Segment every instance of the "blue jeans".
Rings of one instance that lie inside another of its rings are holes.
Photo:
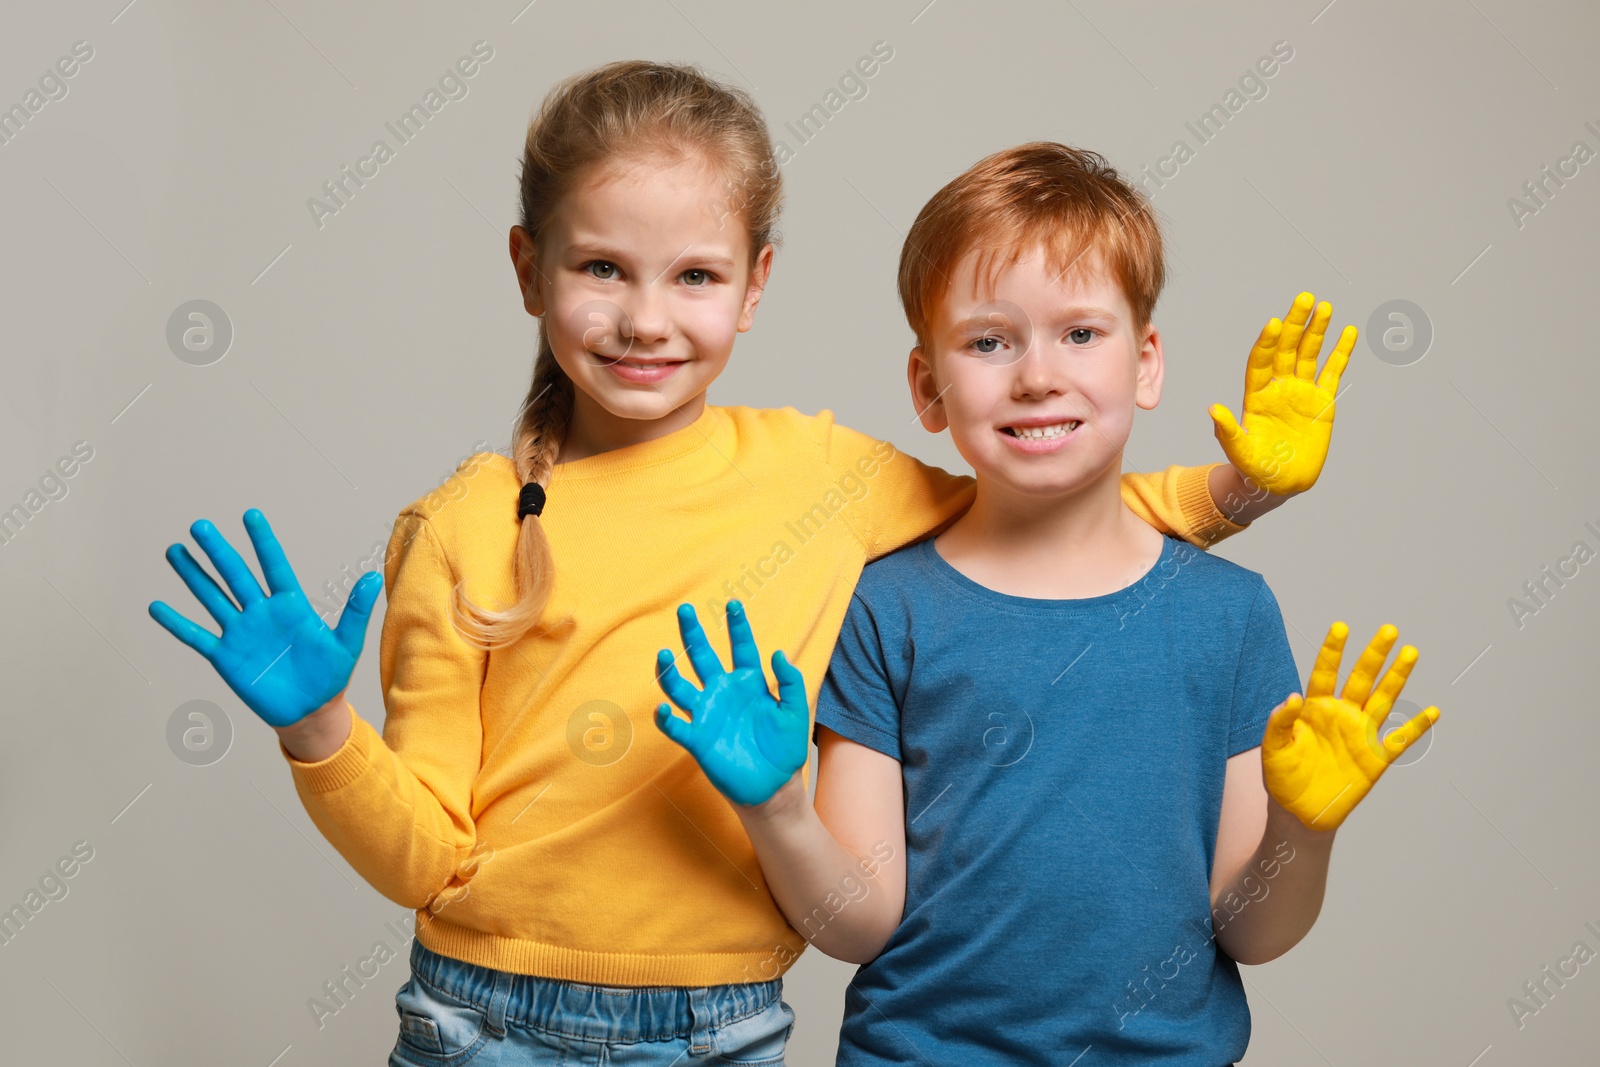
[[[703,987],[623,987],[589,984],[515,974],[478,966],[434,953],[415,938],[411,952],[412,976],[395,997],[401,1032],[389,1060],[390,1067],[450,1067],[536,1064],[563,1067],[781,1067],[795,1014],[781,998],[782,980]]]

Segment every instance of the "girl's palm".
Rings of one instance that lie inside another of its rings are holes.
[[[382,583],[378,572],[366,572],[356,584],[335,630],[330,630],[310,605],[264,515],[251,508],[243,518],[272,595],[265,595],[246,563],[208,520],[198,520],[190,530],[233,594],[231,600],[181,543],[170,546],[165,557],[223,630],[219,638],[160,601],[151,602],[149,613],[164,628],[206,658],[240,699],[272,727],[289,726],[344,692],[362,649],[371,610]]]

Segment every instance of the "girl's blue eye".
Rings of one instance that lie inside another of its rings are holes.
[[[1095,332],[1092,328],[1080,327],[1069,332],[1069,338],[1079,334],[1087,334],[1088,336],[1082,339],[1081,344],[1086,344],[1094,338]]]
[[[989,336],[985,336],[976,339],[972,342],[972,346],[975,347],[980,354],[992,354],[996,351],[996,347],[980,347],[988,344],[992,344],[996,346],[1000,343],[1000,338]]]
[[[616,269],[614,264],[604,261],[593,261],[585,265],[584,269],[599,279],[608,280],[613,277]],[[612,273],[599,273],[605,270]]]

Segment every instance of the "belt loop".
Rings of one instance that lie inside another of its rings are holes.
[[[506,1034],[505,1024],[508,1005],[516,975],[496,969],[494,981],[486,1015],[489,1028],[496,1038],[504,1038]]]
[[[708,1002],[708,990],[700,987],[691,987],[686,989],[689,1001],[691,1020],[691,1032],[688,1051],[691,1056],[704,1057],[711,1055],[714,1050],[714,1042],[712,1030],[715,1020],[714,1014]]]

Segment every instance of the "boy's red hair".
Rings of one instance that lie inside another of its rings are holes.
[[[939,190],[921,209],[904,242],[899,263],[898,288],[906,316],[919,344],[927,346],[931,322],[957,265],[971,250],[978,249],[977,274],[991,283],[1003,263],[1014,263],[1031,249],[1043,246],[1050,268],[1075,279],[1097,264],[1119,284],[1132,311],[1136,332],[1147,326],[1165,280],[1162,238],[1157,218],[1145,194],[1125,181],[1098,153],[1040,140],[1009,148],[985,157]]]

